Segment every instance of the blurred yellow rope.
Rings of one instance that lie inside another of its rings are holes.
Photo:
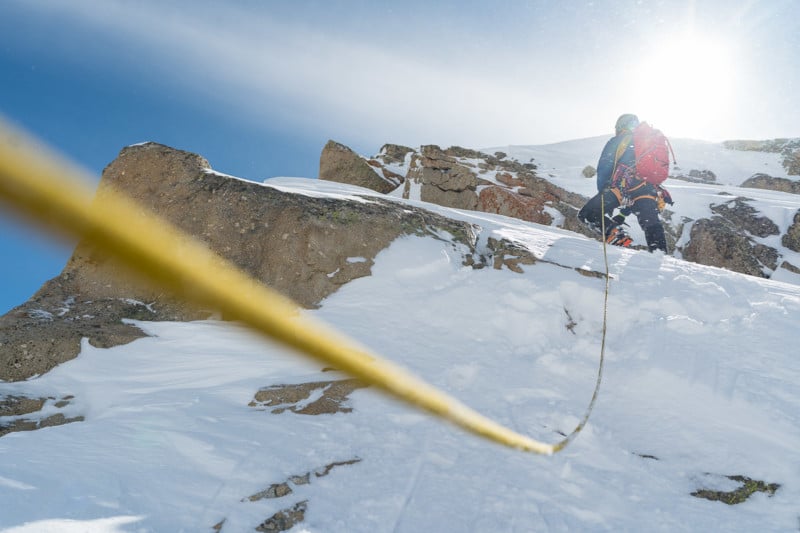
[[[564,448],[585,423],[589,413],[571,435],[556,444],[543,443],[515,432],[487,418],[392,363],[367,352],[353,341],[301,313],[294,303],[255,280],[187,234],[183,233],[111,188],[103,187],[102,197],[93,202],[94,191],[88,185],[87,174],[61,159],[0,119],[0,198],[21,213],[46,226],[49,230],[84,239],[118,258],[149,280],[169,289],[178,297],[222,312],[226,317],[243,323],[289,347],[348,373],[406,402],[447,420],[473,433],[509,447],[540,454],[551,454]]]

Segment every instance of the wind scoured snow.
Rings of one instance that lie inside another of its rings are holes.
[[[0,531],[181,532],[209,531],[224,519],[223,532],[251,531],[276,512],[307,500],[305,519],[295,530],[314,532],[519,531],[623,531],[796,530],[800,513],[800,360],[797,356],[800,287],[689,263],[665,255],[613,248],[608,250],[611,276],[605,366],[599,399],[588,425],[564,451],[551,457],[530,455],[489,443],[367,388],[353,391],[347,403],[353,412],[313,416],[249,407],[261,387],[345,378],[235,324],[213,321],[182,323],[135,322],[152,336],[110,349],[95,348],[85,341],[79,357],[29,382],[1,384],[6,393],[73,398],[68,416],[83,415],[86,421],[0,437]],[[591,397],[599,362],[605,281],[576,271],[604,271],[603,250],[597,242],[566,231],[487,214],[425,206],[480,226],[479,247],[490,237],[513,239],[543,260],[519,273],[488,268],[477,270],[462,265],[463,248],[433,238],[401,237],[376,257],[371,276],[348,283],[307,314],[324,321],[499,422],[542,441],[557,442],[577,424]],[[771,498],[759,492],[735,507],[691,496],[696,489],[736,487],[726,476],[740,475],[781,486]],[[281,179],[267,184],[308,194],[338,197],[371,196],[362,189],[322,181]],[[251,500],[247,498],[287,479],[353,459],[280,498]]]

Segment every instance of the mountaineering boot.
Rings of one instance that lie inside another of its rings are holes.
[[[632,243],[632,238],[628,235],[619,227],[613,227],[608,233],[606,240],[607,243],[612,245],[624,247],[630,247]]]

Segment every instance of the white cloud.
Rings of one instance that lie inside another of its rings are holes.
[[[381,142],[455,144],[474,146],[542,143],[609,133],[617,114],[634,111],[629,87],[621,83],[619,70],[627,55],[613,52],[614,47],[624,47],[611,32],[599,40],[576,41],[575,32],[564,27],[565,42],[541,42],[530,36],[505,36],[499,28],[488,28],[479,36],[447,26],[442,20],[441,47],[437,47],[434,21],[407,25],[400,33],[395,25],[380,32],[386,21],[365,19],[363,34],[340,28],[333,19],[325,25],[278,16],[270,6],[242,8],[212,3],[193,3],[191,9],[180,3],[76,0],[69,3],[49,2],[30,9],[59,10],[70,33],[87,33],[89,39],[110,44],[108,49],[96,46],[87,53],[107,66],[112,65],[127,75],[156,74],[160,87],[179,90],[188,98],[209,100],[220,112],[292,130],[315,130],[348,143],[369,144]],[[726,124],[715,123],[714,136],[724,137],[724,128],[736,128],[730,115]],[[120,62],[115,55],[117,46],[130,51]],[[691,125],[679,134],[692,136]],[[559,34],[550,28],[547,35]]]

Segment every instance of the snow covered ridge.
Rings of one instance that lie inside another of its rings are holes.
[[[530,456],[485,442],[390,400],[337,371],[306,360],[229,322],[191,319],[201,314],[118,276],[121,270],[96,251],[79,245],[62,277],[52,280],[30,301],[0,319],[0,369],[27,368],[28,376],[0,383],[0,455],[0,531],[18,533],[49,531],[309,531],[313,532],[520,531],[794,531],[800,518],[800,395],[800,363],[795,353],[800,286],[687,262],[671,256],[614,248],[607,250],[611,280],[606,365],[596,412],[576,441],[555,457]],[[573,231],[484,212],[452,208],[325,180],[278,178],[259,184],[214,173],[200,156],[149,143],[125,151],[103,174],[262,280],[305,299],[305,310],[497,421],[548,443],[572,429],[587,405],[597,372],[605,283],[603,247]],[[470,179],[446,157],[478,172],[487,162],[467,151],[451,156],[426,148],[438,170],[456,182]],[[773,192],[772,203],[796,213],[790,194]],[[57,358],[74,341],[80,354],[66,362]],[[544,157],[520,171],[512,178],[550,165]],[[747,201],[724,207],[747,220]],[[30,374],[42,359],[52,365]],[[751,231],[770,227],[763,219]]]
[[[671,255],[686,260],[757,276],[795,283],[800,282],[800,189],[800,139],[765,141],[731,141],[724,143],[711,143],[686,139],[672,139],[677,161],[666,184],[676,203],[662,213]],[[320,178],[372,188],[387,195],[453,207],[503,215],[566,229],[594,237],[576,218],[577,211],[596,190],[593,167],[607,138],[598,137],[542,146],[511,146],[477,150],[453,147],[444,150],[431,144],[418,149],[388,144],[382,147],[379,154],[370,158],[360,156],[345,146],[332,141],[322,150]],[[634,222],[629,228],[636,246],[644,249],[644,235]]]
[[[611,248],[607,361],[597,409],[577,441],[555,457],[530,456],[487,443],[388,399],[333,369],[322,368],[233,324],[213,320],[185,322],[134,321],[148,337],[105,349],[84,341],[79,356],[34,379],[3,384],[4,394],[43,400],[45,412],[84,420],[0,437],[3,466],[0,470],[0,531],[23,533],[46,531],[132,532],[191,531],[399,532],[436,531],[793,531],[798,519],[800,444],[800,364],[795,353],[800,287],[689,263],[665,255]],[[493,239],[514,243],[536,260],[509,268],[472,268],[461,261],[469,247],[435,231],[398,237],[372,258],[371,275],[353,279],[307,311],[496,420],[547,442],[573,427],[589,400],[596,373],[602,317],[604,278],[579,274],[603,270],[603,252],[597,242],[564,230],[490,214],[432,206],[432,212],[480,229],[477,248]],[[262,189],[298,190],[297,195],[327,202],[326,195],[360,195],[364,206],[383,203],[379,193],[319,180],[279,179]],[[390,200],[419,218],[418,201]],[[214,181],[209,186],[228,199],[236,198]],[[0,410],[0,425],[12,421]],[[341,210],[338,219],[354,221]]]
[[[104,187],[115,186],[255,277],[308,309],[317,307],[324,299],[354,279],[370,275],[375,256],[403,235],[430,235],[453,244],[463,256],[460,261],[478,268],[489,264],[511,268],[524,259],[500,238],[487,239],[476,223],[457,220],[393,198],[382,198],[366,189],[346,187],[309,194],[301,184],[319,185],[319,180],[288,180],[288,188],[273,180],[269,186],[215,172],[203,157],[150,142],[126,148],[104,171],[98,194],[100,198]],[[173,298],[161,288],[143,285],[121,265],[83,241],[77,247],[61,275],[47,282],[33,298],[0,318],[0,329],[4,336],[0,348],[0,380],[15,381],[42,374],[79,354],[81,338],[89,338],[93,346],[106,347],[124,344],[144,335],[141,329],[123,320],[195,320],[215,316],[215,309],[197,309]]]

